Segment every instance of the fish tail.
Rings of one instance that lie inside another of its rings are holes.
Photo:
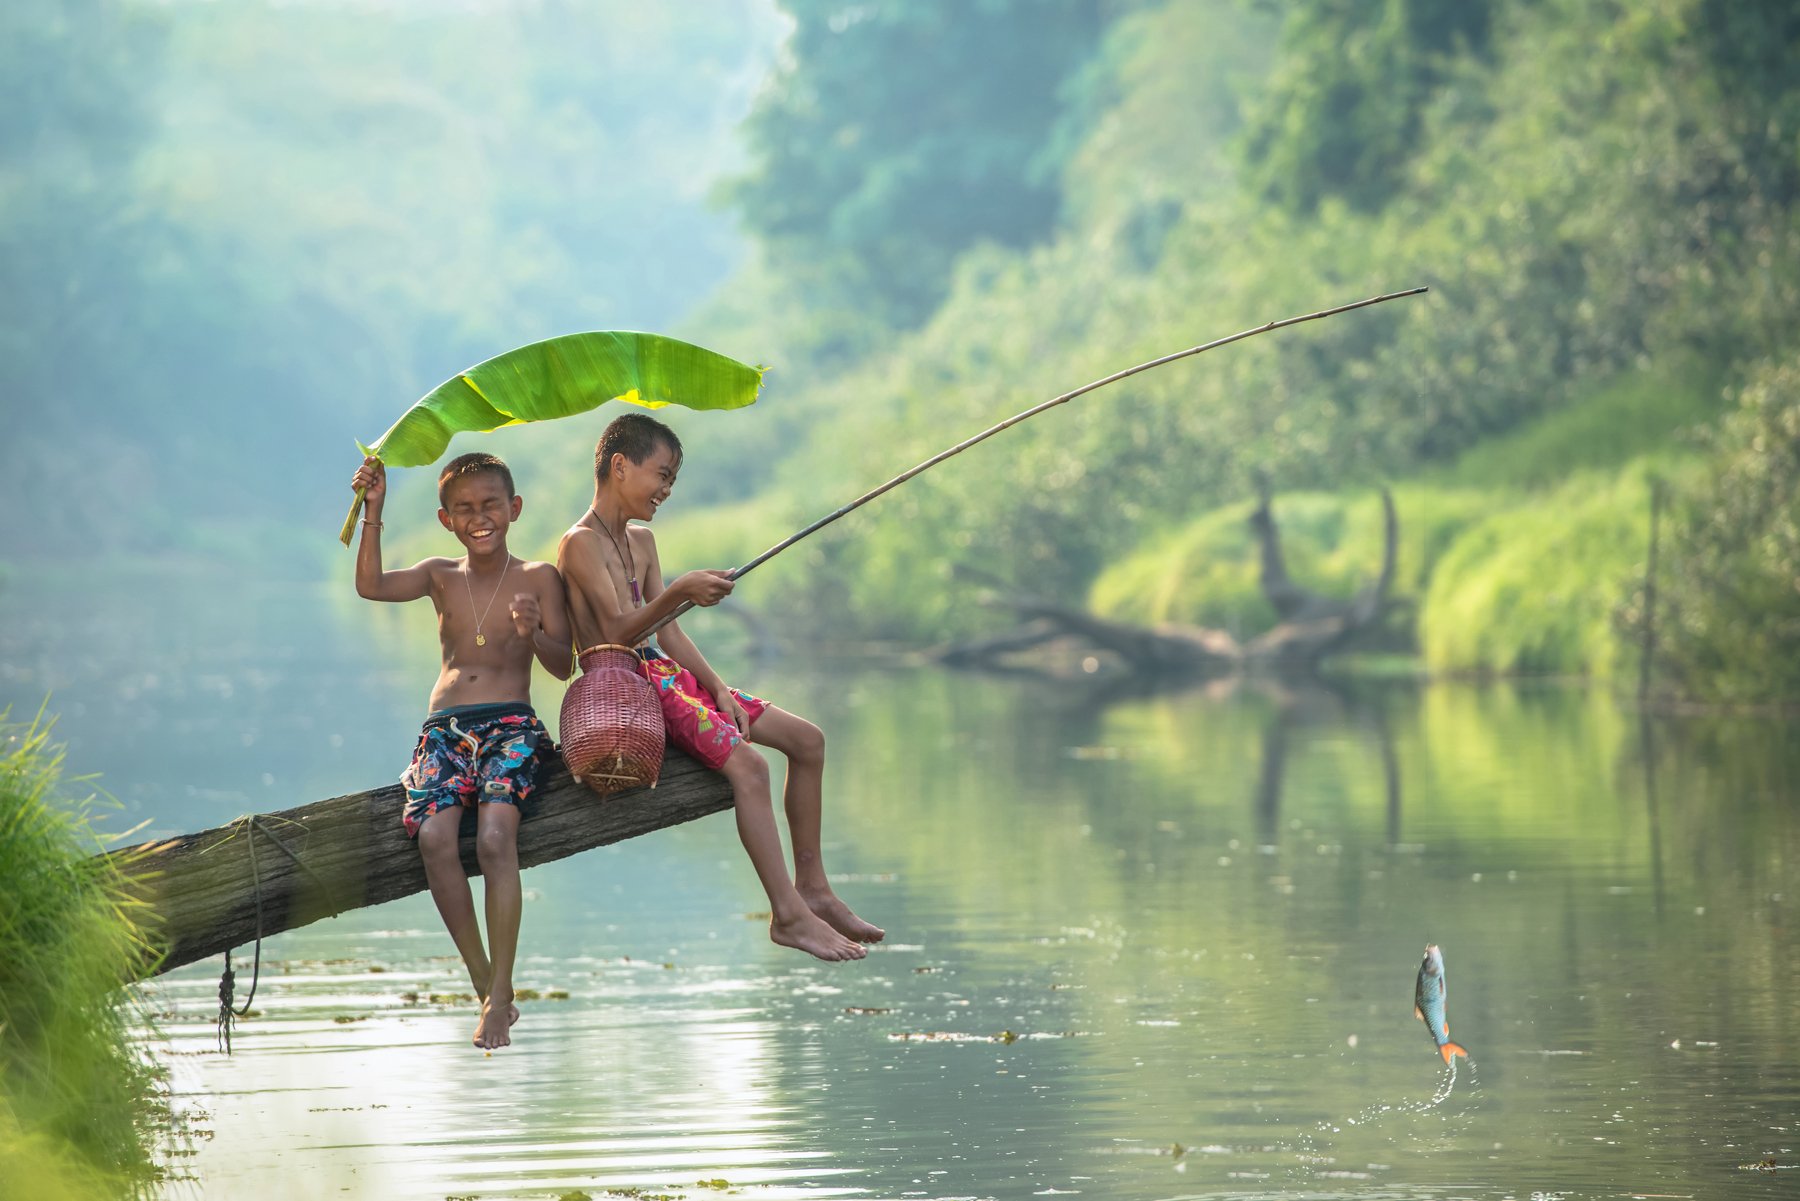
[[[1446,1064],[1451,1062],[1453,1055],[1468,1058],[1468,1051],[1462,1046],[1454,1042],[1447,1041],[1440,1045],[1440,1052]]]

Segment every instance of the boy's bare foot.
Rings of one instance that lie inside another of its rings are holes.
[[[865,948],[836,931],[825,921],[809,910],[790,920],[773,919],[769,928],[771,940],[780,945],[802,950],[822,960],[834,962],[864,958],[867,952]]]
[[[515,1024],[519,1020],[520,1012],[515,1004],[508,1004],[509,1015],[508,1026]],[[477,998],[485,1009],[488,999],[488,989],[484,984],[476,988]]]
[[[802,896],[813,913],[824,920],[838,932],[859,943],[878,943],[885,937],[885,930],[862,919],[851,910],[849,906],[827,888],[823,892],[812,893],[802,892]]]
[[[518,1020],[519,1012],[516,1006],[509,998],[503,1005],[490,996],[483,1004],[481,1017],[472,1041],[477,1048],[489,1050],[510,1045],[510,1027]]]

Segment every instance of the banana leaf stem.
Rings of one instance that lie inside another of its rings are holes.
[[[360,488],[356,490],[354,500],[340,532],[340,542],[348,548],[350,544],[356,522],[364,504],[365,496],[365,490]]]

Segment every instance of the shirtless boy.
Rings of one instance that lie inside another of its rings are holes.
[[[604,431],[595,455],[596,489],[590,510],[562,537],[557,559],[569,592],[571,620],[580,648],[609,643],[638,647],[640,672],[659,692],[669,741],[731,781],[739,836],[770,902],[770,939],[829,961],[859,959],[885,932],[857,916],[830,888],[820,854],[824,736],[816,726],[793,714],[727,686],[673,621],[656,632],[661,649],[647,643],[646,632],[685,601],[711,607],[733,590],[728,572],[697,569],[664,584],[652,531],[630,521],[650,522],[672,489],[682,460],[679,440],[667,426],[645,415],[628,414],[615,419]],[[794,859],[794,876],[789,878],[772,809],[770,769],[751,741],[787,756],[784,802]]]
[[[380,546],[386,474],[379,460],[367,457],[351,483],[364,491],[366,508],[355,572],[356,592],[366,599],[401,603],[429,596],[437,613],[442,662],[423,731],[402,781],[408,791],[401,821],[418,843],[433,898],[468,972],[482,1009],[472,1042],[483,1050],[510,1045],[510,1026],[518,1020],[512,977],[522,910],[516,840],[521,804],[530,796],[549,737],[529,705],[532,656],[561,680],[572,674],[571,643],[562,583],[554,566],[517,559],[507,549],[507,532],[523,507],[506,464],[490,454],[467,454],[450,461],[439,478],[439,521],[467,550],[463,558],[428,558],[407,569],[383,571]],[[476,809],[476,848],[485,881],[487,947],[483,942],[457,843],[464,809]]]

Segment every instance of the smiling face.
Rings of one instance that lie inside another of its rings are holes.
[[[652,452],[641,462],[633,462],[625,453],[614,453],[611,458],[609,483],[625,516],[629,519],[651,521],[663,501],[667,499],[674,485],[680,466],[680,455],[667,442],[658,442]]]
[[[483,470],[460,476],[449,481],[443,489],[443,506],[438,514],[441,523],[476,557],[505,552],[507,530],[521,512],[522,498],[509,494],[507,483],[499,472]]]

